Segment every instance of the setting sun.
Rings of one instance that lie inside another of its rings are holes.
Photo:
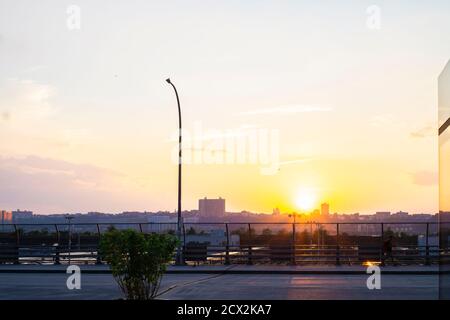
[[[317,203],[317,195],[314,190],[310,189],[303,189],[298,192],[296,199],[296,206],[300,209],[306,211],[310,211],[314,209]]]

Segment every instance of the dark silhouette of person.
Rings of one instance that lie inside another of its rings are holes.
[[[386,260],[389,259],[394,263],[394,259],[392,254],[393,242],[393,237],[391,234],[383,243],[383,248],[382,265],[385,265]]]

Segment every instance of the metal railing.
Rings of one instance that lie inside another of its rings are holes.
[[[182,246],[184,262],[190,264],[263,264],[267,263],[278,264],[356,264],[367,263],[424,264],[428,265],[438,263],[439,257],[448,255],[448,245],[436,243],[437,223],[431,222],[367,222],[287,223],[283,222],[275,223],[255,222],[211,223],[184,223],[182,230]],[[131,228],[144,233],[155,232],[166,233],[175,233],[177,223],[116,223],[9,224],[0,225],[0,263],[31,264],[67,264],[70,260],[76,263],[93,264],[103,263],[98,251],[99,238],[111,226],[120,229]],[[383,246],[385,237],[394,232],[404,232],[400,235],[394,236],[394,244],[391,255],[387,256]],[[69,247],[69,234],[71,234],[71,244]],[[68,231],[69,226],[73,228],[72,233]]]

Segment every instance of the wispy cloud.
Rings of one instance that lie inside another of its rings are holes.
[[[249,132],[255,132],[260,126],[253,124],[245,124],[235,128],[231,128],[222,130],[216,129],[203,129],[201,122],[195,122],[192,129],[183,129],[183,141],[187,142],[194,141],[198,142],[201,141],[219,140],[220,139],[233,138],[244,137],[248,136]],[[178,130],[172,133],[172,136],[166,142],[178,142]]]
[[[307,162],[312,161],[312,158],[298,158],[300,159],[288,160],[279,162],[279,165],[289,165],[294,164],[303,163]]]
[[[437,127],[433,125],[427,125],[410,133],[410,137],[415,138],[423,138],[428,137],[437,136]]]
[[[43,70],[47,68],[47,66],[43,65],[36,65],[32,66],[24,70],[25,73],[32,73],[37,72]]]
[[[375,115],[370,118],[370,125],[378,127],[393,124],[394,120],[394,118],[392,114],[378,114],[380,115]]]
[[[25,118],[32,119],[45,117],[53,113],[54,109],[50,102],[51,98],[56,94],[56,89],[52,85],[39,83],[34,81],[25,79],[19,79],[13,78],[5,81],[0,88],[0,112],[7,113],[17,119]]]
[[[403,128],[407,125],[406,122],[400,119],[393,114],[389,113],[384,113],[386,114],[381,114],[375,115],[369,118],[369,124],[374,127],[379,128],[392,127]]]
[[[414,184],[422,186],[433,186],[438,184],[438,172],[432,171],[428,171],[424,170],[422,171],[418,171],[411,174],[412,179]]]
[[[109,208],[115,205],[124,207],[124,204],[127,200],[125,196],[124,187],[121,183],[123,177],[121,173],[91,165],[83,164],[77,164],[55,159],[44,158],[36,156],[16,157],[0,157],[0,203],[6,208],[27,208],[44,213],[73,211],[74,212],[94,210],[100,208]]]
[[[268,114],[275,115],[275,114],[282,115],[297,113],[321,112],[328,112],[334,110],[330,107],[317,106],[305,105],[287,105],[283,106],[280,106],[272,108],[265,108],[247,111],[236,114],[241,116],[252,115],[264,115]]]
[[[0,118],[5,121],[8,121],[10,117],[10,113],[8,111],[4,111],[1,113],[1,117]]]
[[[78,179],[93,180],[100,182],[107,181],[105,182],[110,182],[108,179],[115,176],[120,176],[120,174],[114,171],[85,164],[76,164],[60,160],[45,158],[30,155],[28,156],[19,158],[17,157],[0,157],[0,162],[3,167],[12,168],[21,172],[32,175],[44,173],[54,175],[61,175]]]

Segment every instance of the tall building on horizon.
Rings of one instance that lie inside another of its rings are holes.
[[[324,216],[328,216],[329,214],[329,204],[327,203],[322,203],[321,206],[321,215]]]
[[[220,197],[217,199],[209,199],[205,197],[205,198],[199,200],[199,215],[203,217],[220,217],[225,215],[225,200]]]

